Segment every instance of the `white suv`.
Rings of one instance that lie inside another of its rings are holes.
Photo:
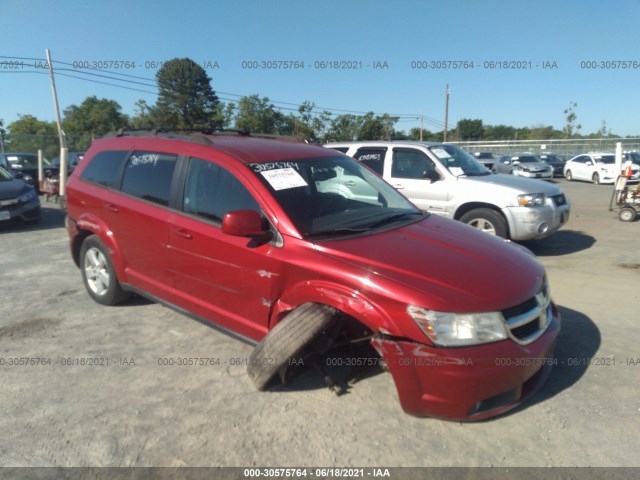
[[[461,221],[489,233],[514,240],[540,239],[549,236],[567,222],[570,214],[569,201],[560,188],[545,181],[493,174],[470,155],[455,145],[428,142],[406,141],[371,141],[367,142],[343,142],[326,144],[325,147],[335,149],[355,158],[375,171],[421,209]],[[343,188],[356,193],[358,189],[357,178],[344,180]]]

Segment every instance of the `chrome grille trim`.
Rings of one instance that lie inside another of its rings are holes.
[[[541,291],[535,297],[536,306],[525,312],[505,319],[509,337],[516,342],[522,345],[526,345],[531,343],[538,339],[546,330],[551,321],[552,315],[552,307],[547,284],[546,282]],[[535,329],[532,333],[523,337],[518,337],[514,332],[515,329],[531,324],[532,322],[536,322]]]

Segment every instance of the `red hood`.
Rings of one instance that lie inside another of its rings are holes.
[[[368,236],[346,240],[317,243],[318,250],[324,254],[347,263],[360,270],[362,282],[360,291],[378,291],[399,300],[442,311],[471,312],[499,310],[516,305],[535,295],[541,287],[545,270],[533,255],[520,246],[486,234],[461,223],[432,215],[423,221],[402,228]]]

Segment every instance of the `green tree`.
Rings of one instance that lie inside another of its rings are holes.
[[[237,129],[244,130],[255,133],[282,135],[289,135],[293,133],[293,122],[291,118],[287,117],[277,110],[269,101],[268,97],[260,98],[258,94],[254,95],[242,97],[238,103],[237,112],[235,122]]]
[[[358,134],[358,139],[363,140],[374,140],[391,139],[395,133],[394,126],[398,119],[398,117],[394,117],[387,114],[384,114],[380,116],[374,116],[374,112],[369,112],[360,118],[361,125]]]
[[[481,140],[483,137],[484,129],[482,120],[478,119],[463,119],[458,121],[456,129],[457,131],[457,138],[464,141],[468,141]]]
[[[150,129],[155,126],[153,116],[153,108],[147,104],[145,100],[141,99],[136,102],[134,108],[134,116],[130,118],[129,123],[129,127],[133,129]]]
[[[86,150],[89,146],[93,137],[100,136],[128,125],[128,117],[121,112],[121,107],[116,101],[107,99],[98,99],[95,95],[85,99],[80,106],[72,105],[64,110],[64,118],[62,122],[62,127],[68,139],[69,148],[77,150]]]
[[[331,121],[325,137],[325,141],[348,141],[357,140],[361,123],[360,121],[360,117],[350,114],[345,114],[334,117]]]
[[[211,86],[211,79],[202,67],[189,58],[176,58],[164,63],[156,75],[159,92],[158,99],[152,113],[153,119],[157,127],[176,128],[221,128],[223,123],[218,106],[219,100]]]
[[[298,115],[290,114],[290,118],[293,123],[294,130],[293,134],[301,140],[305,140],[316,143],[322,143],[326,135],[331,119],[331,112],[325,111],[318,114],[313,111],[316,105],[311,102],[305,101],[298,107]]]
[[[574,130],[577,134],[577,131],[583,127],[579,124],[576,124],[577,116],[575,110],[578,106],[577,102],[571,101],[568,108],[563,111],[566,116],[566,123],[564,128],[565,138],[571,138],[574,134]]]
[[[51,158],[57,155],[59,151],[59,143],[56,122],[48,122],[40,120],[31,115],[18,115],[19,119],[7,125],[8,133],[6,138],[5,147],[5,151],[16,151],[36,153],[39,148],[43,150],[45,157]]]

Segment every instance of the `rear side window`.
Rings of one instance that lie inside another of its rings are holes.
[[[366,147],[358,149],[353,158],[361,162],[374,171],[382,176],[384,169],[384,160],[387,149],[386,147]]]
[[[124,169],[121,190],[124,192],[142,199],[156,203],[167,207],[169,202],[171,184],[177,159],[177,155],[157,152],[153,152],[137,151],[132,154],[127,161]]]
[[[191,158],[189,165],[184,193],[183,206],[184,212],[220,223],[227,212],[237,210],[254,210],[260,212],[260,207],[251,194],[237,178],[225,169],[211,162],[195,158]]]
[[[86,167],[80,176],[81,179],[108,187],[114,187],[117,180],[117,176],[120,170],[121,165],[126,157],[127,151],[104,151],[97,154]]]

